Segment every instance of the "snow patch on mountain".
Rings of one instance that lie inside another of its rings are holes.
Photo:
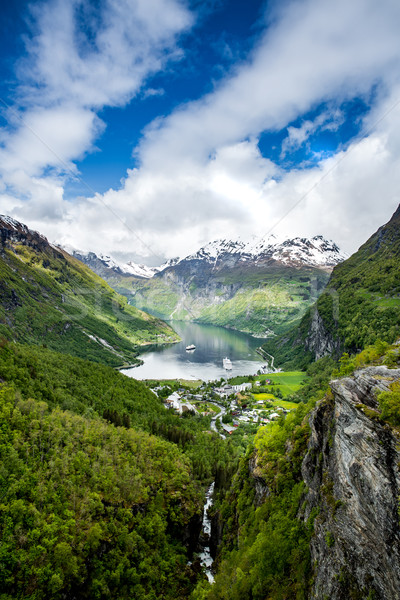
[[[90,267],[95,270],[101,266],[114,272],[120,275],[130,275],[136,277],[147,279],[151,278],[157,273],[168,267],[173,266],[179,262],[179,258],[170,259],[162,265],[157,267],[151,267],[131,261],[124,263],[117,260],[109,254],[96,254],[93,252],[85,252],[74,249],[68,246],[63,246],[63,249],[73,256],[86,264]]]
[[[9,216],[4,215],[0,215],[0,227],[3,223],[3,228],[5,225],[7,229],[10,229],[20,233],[25,233],[25,234],[29,233],[33,235],[36,235],[46,241],[48,240],[41,234],[36,231],[30,229],[24,224],[20,222]]]
[[[289,266],[308,266],[324,268],[331,268],[347,258],[334,242],[327,240],[321,236],[316,236],[310,239],[297,237],[292,239],[278,238],[275,234],[262,239],[254,238],[249,241],[222,239],[211,241],[194,253],[182,258],[174,258],[157,267],[151,267],[131,261],[123,263],[107,254],[83,253],[65,248],[72,255],[94,268],[94,261],[100,261],[101,266],[111,270],[120,275],[128,275],[145,279],[149,279],[169,268],[193,261],[199,261],[213,266],[220,265],[225,261],[229,262],[231,267],[235,264],[246,264],[261,265],[266,262],[274,261]]]
[[[261,259],[266,260],[271,259],[288,265],[301,264],[320,267],[332,267],[346,259],[347,257],[334,242],[327,240],[321,236],[316,236],[310,239],[297,237],[292,239],[283,239],[271,234],[268,238],[254,239],[249,241],[220,239],[210,242],[195,253],[188,256],[178,262],[197,260],[215,264],[218,260],[222,260],[229,255],[236,257],[239,261],[244,263],[250,261],[257,263]]]

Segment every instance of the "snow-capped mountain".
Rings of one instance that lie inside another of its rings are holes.
[[[334,242],[326,240],[321,236],[316,236],[310,239],[297,237],[292,239],[279,240],[276,236],[272,235],[265,239],[248,241],[220,239],[210,242],[196,252],[180,260],[176,264],[200,261],[216,266],[223,261],[232,266],[239,264],[251,263],[255,265],[272,261],[289,266],[306,266],[326,268],[330,268],[343,261],[346,257]]]
[[[150,279],[157,273],[179,262],[179,258],[170,259],[162,265],[157,267],[151,267],[131,261],[124,263],[117,260],[112,256],[104,254],[96,254],[92,252],[85,253],[68,247],[63,248],[76,258],[87,265],[99,275],[106,278],[112,274],[124,276],[132,276],[144,279]]]
[[[130,262],[123,265],[109,256],[90,253],[81,259],[106,280],[118,291],[126,295],[135,306],[163,318],[194,321],[229,327],[263,335],[282,331],[292,322],[301,317],[305,310],[315,301],[326,285],[333,267],[346,258],[335,243],[322,237],[283,239],[272,235],[266,238],[248,241],[223,239],[210,242],[194,253],[180,259],[174,259],[158,267],[148,267]]]
[[[283,266],[320,268],[329,270],[346,258],[335,243],[325,239],[321,236],[316,236],[310,239],[297,237],[292,239],[281,239],[271,234],[268,238],[254,239],[249,241],[220,239],[208,243],[197,251],[183,258],[174,258],[157,267],[151,267],[131,261],[123,263],[106,254],[84,253],[79,251],[66,248],[72,255],[86,264],[99,275],[106,278],[113,275],[131,276],[143,279],[150,279],[157,275],[161,277],[165,270],[169,273],[186,271],[187,268],[198,270],[203,268],[217,270],[224,268],[230,268],[248,266],[259,268],[274,264],[279,264]]]

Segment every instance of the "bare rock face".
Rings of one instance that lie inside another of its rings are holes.
[[[269,496],[270,492],[266,483],[262,475],[262,471],[258,464],[258,457],[256,452],[249,462],[249,473],[251,477],[254,487],[255,491],[254,503],[257,507],[261,505],[267,496]]]
[[[317,360],[327,355],[332,356],[340,354],[340,340],[334,338],[326,329],[322,319],[316,307],[312,314],[309,333],[305,341],[305,349],[312,352],[315,360]]]
[[[344,600],[353,599],[400,600],[400,552],[399,503],[400,484],[398,439],[391,428],[378,419],[376,395],[381,391],[387,390],[392,382],[400,379],[400,370],[391,370],[384,367],[370,367],[359,371],[352,377],[336,380],[331,383],[332,397],[320,403],[310,418],[311,434],[308,451],[302,464],[302,474],[308,488],[303,518],[317,515],[314,522],[315,532],[311,541],[311,556],[314,574],[311,598],[321,600]]]

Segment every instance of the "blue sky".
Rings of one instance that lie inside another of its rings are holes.
[[[34,3],[20,0],[3,6],[0,32],[2,116],[0,134],[0,212],[14,216],[46,234],[51,240],[87,250],[154,263],[168,257],[190,253],[209,240],[224,237],[261,237],[272,232],[289,236],[322,234],[335,240],[349,253],[390,217],[398,204],[400,143],[399,108],[400,8],[396,0],[362,0],[329,2],[325,0],[238,1],[234,0],[185,1],[181,0],[49,0]]]

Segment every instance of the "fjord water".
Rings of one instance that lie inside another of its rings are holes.
[[[209,325],[203,325],[186,322],[171,321],[170,324],[183,340],[179,343],[155,348],[153,347],[147,352],[139,356],[145,363],[138,367],[122,370],[124,374],[139,379],[176,379],[174,378],[213,380],[228,376],[256,374],[258,369],[266,363],[255,350],[266,340],[239,332]],[[232,371],[225,371],[222,361],[226,356],[232,360]],[[196,346],[195,351],[187,352],[185,347],[192,344]]]

